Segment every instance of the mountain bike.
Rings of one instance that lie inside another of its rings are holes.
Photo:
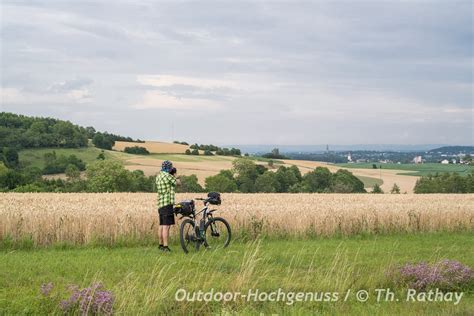
[[[231,236],[231,229],[229,224],[223,217],[214,217],[214,213],[216,209],[210,209],[210,205],[220,205],[220,194],[214,192],[208,193],[208,198],[198,198],[191,200],[181,202],[175,206],[175,212],[187,218],[183,220],[180,226],[180,243],[185,253],[198,251],[202,245],[207,249],[214,249],[225,248],[230,244]],[[195,201],[203,201],[204,205],[203,209],[196,214]],[[199,221],[197,216],[202,215]]]

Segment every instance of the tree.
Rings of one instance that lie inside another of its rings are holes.
[[[213,156],[213,153],[209,150],[205,150],[204,155],[209,156]]]
[[[66,167],[65,172],[68,181],[76,181],[80,179],[80,172],[79,168],[75,165],[74,164],[70,164]]]
[[[391,194],[400,194],[400,190],[399,186],[395,183],[394,183],[392,188],[391,190]]]
[[[278,182],[277,192],[284,193],[284,192],[288,192],[290,187],[299,182],[296,175],[293,171],[293,170],[284,166],[280,166],[276,172],[275,174]]]
[[[280,186],[280,185],[277,179],[277,175],[273,172],[271,171],[267,171],[263,174],[258,176],[255,183],[255,191],[257,192],[272,193],[277,192]]]
[[[465,177],[462,177],[456,173],[451,174],[447,173],[424,176],[417,180],[414,190],[415,193],[474,193],[473,181],[473,177],[474,171],[470,171],[472,172]]]
[[[56,152],[53,151],[52,153],[46,153],[44,156],[45,164],[43,170],[43,174],[56,174],[65,172],[68,165],[75,165],[80,171],[85,170],[85,163],[75,155],[65,156],[64,155],[56,156]]]
[[[274,168],[274,161],[270,159],[268,162],[268,166],[270,169]]]
[[[233,161],[233,170],[235,174],[237,174],[236,180],[238,188],[241,192],[246,193],[250,193],[255,191],[255,181],[259,174],[256,164],[251,160],[247,158],[240,158]]]
[[[23,184],[24,184],[24,180],[23,176],[19,171],[12,169],[7,168],[2,164],[0,164],[0,189],[1,191],[6,190],[11,190]]]
[[[198,149],[193,149],[191,153],[193,155],[199,155],[200,154]]]
[[[222,174],[218,174],[218,175],[211,176],[206,178],[205,181],[205,185],[206,191],[211,192],[215,191],[216,192],[236,192],[237,190],[237,185],[235,181]]]
[[[125,147],[124,150],[125,153],[141,155],[148,155],[151,153],[144,147],[138,146],[134,146],[132,147]]]
[[[190,149],[186,149],[185,154],[187,155],[191,155],[191,150]]]
[[[300,170],[296,165],[292,165],[289,169],[291,170],[296,177],[298,181],[301,181],[302,179],[301,171]]]
[[[112,150],[112,148],[115,144],[115,140],[109,135],[100,133],[96,133],[93,138],[92,141],[93,144],[98,148],[109,150]]]
[[[95,128],[90,126],[89,126],[85,128],[85,130],[87,134],[87,138],[92,139],[94,136],[96,132]]]
[[[118,162],[114,161],[104,160],[103,161],[99,160],[89,165],[86,172],[87,178],[87,190],[90,192],[121,192],[130,191],[130,179],[128,171]]]
[[[18,151],[14,148],[10,147],[6,147],[4,148],[3,149],[3,153],[2,160],[6,167],[10,168],[14,168],[18,167],[19,163],[19,158]]]
[[[328,168],[324,167],[318,167],[312,171],[307,173],[303,178],[302,183],[303,181],[303,187],[309,192],[315,192],[322,193],[331,186],[332,175]]]
[[[221,170],[219,173],[219,175],[221,175],[233,181],[235,181],[234,174],[232,170]]]
[[[128,175],[129,183],[127,190],[127,191],[134,192],[152,192],[154,188],[155,177],[145,177],[144,172],[141,170],[135,170],[131,172],[127,171]]]
[[[332,192],[339,192],[335,189],[346,186],[350,187],[350,193],[365,193],[364,184],[361,180],[356,177],[349,171],[345,169],[340,169],[332,176],[331,180]]]
[[[383,194],[384,193],[379,184],[377,183],[375,184],[374,185],[371,193],[379,194]]]
[[[197,192],[195,193],[203,192],[204,190],[200,184],[198,183],[198,179],[196,175],[192,174],[194,175],[186,176],[183,175],[179,177],[181,184],[182,185],[177,186],[177,192]]]
[[[105,160],[105,156],[103,151],[100,153],[99,154],[96,158],[96,160]]]

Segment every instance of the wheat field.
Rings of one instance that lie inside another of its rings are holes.
[[[123,151],[127,147],[132,147],[137,146],[146,148],[150,153],[176,153],[183,154],[190,146],[179,144],[154,141],[146,141],[143,143],[130,142],[120,141],[116,141],[113,149],[119,151]]]
[[[223,194],[223,203],[219,208],[219,215],[229,220],[236,238],[254,238],[261,235],[279,237],[277,238],[296,237],[310,238],[320,236],[403,233],[445,231],[474,231],[474,194],[457,195],[453,194],[409,195],[331,194]],[[104,244],[110,245],[127,239],[140,242],[157,240],[158,220],[156,208],[156,195],[144,193],[101,193],[95,194],[81,193],[63,194],[47,193],[1,193],[0,198],[0,240],[13,242],[28,239],[38,246],[43,246],[64,243],[76,245],[83,245],[99,241]],[[177,194],[177,201],[200,196],[198,194],[183,194]],[[178,230],[176,225],[171,231],[175,238]]]

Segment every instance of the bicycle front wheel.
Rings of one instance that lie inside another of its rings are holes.
[[[188,218],[181,223],[180,230],[180,241],[182,248],[185,253],[189,253],[189,251],[193,251],[196,250],[196,247],[199,242],[195,231],[195,222]]]
[[[230,244],[231,236],[231,230],[230,226],[224,218],[216,217],[210,219],[205,226],[205,232],[206,240],[205,245],[207,248],[214,249],[225,248]]]

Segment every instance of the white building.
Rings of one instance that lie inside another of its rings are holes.
[[[441,164],[449,164],[449,160],[445,159],[441,161]]]
[[[415,164],[423,163],[422,162],[422,156],[416,156],[413,160]]]
[[[349,153],[347,157],[348,162],[353,162],[352,159],[351,153]]]

